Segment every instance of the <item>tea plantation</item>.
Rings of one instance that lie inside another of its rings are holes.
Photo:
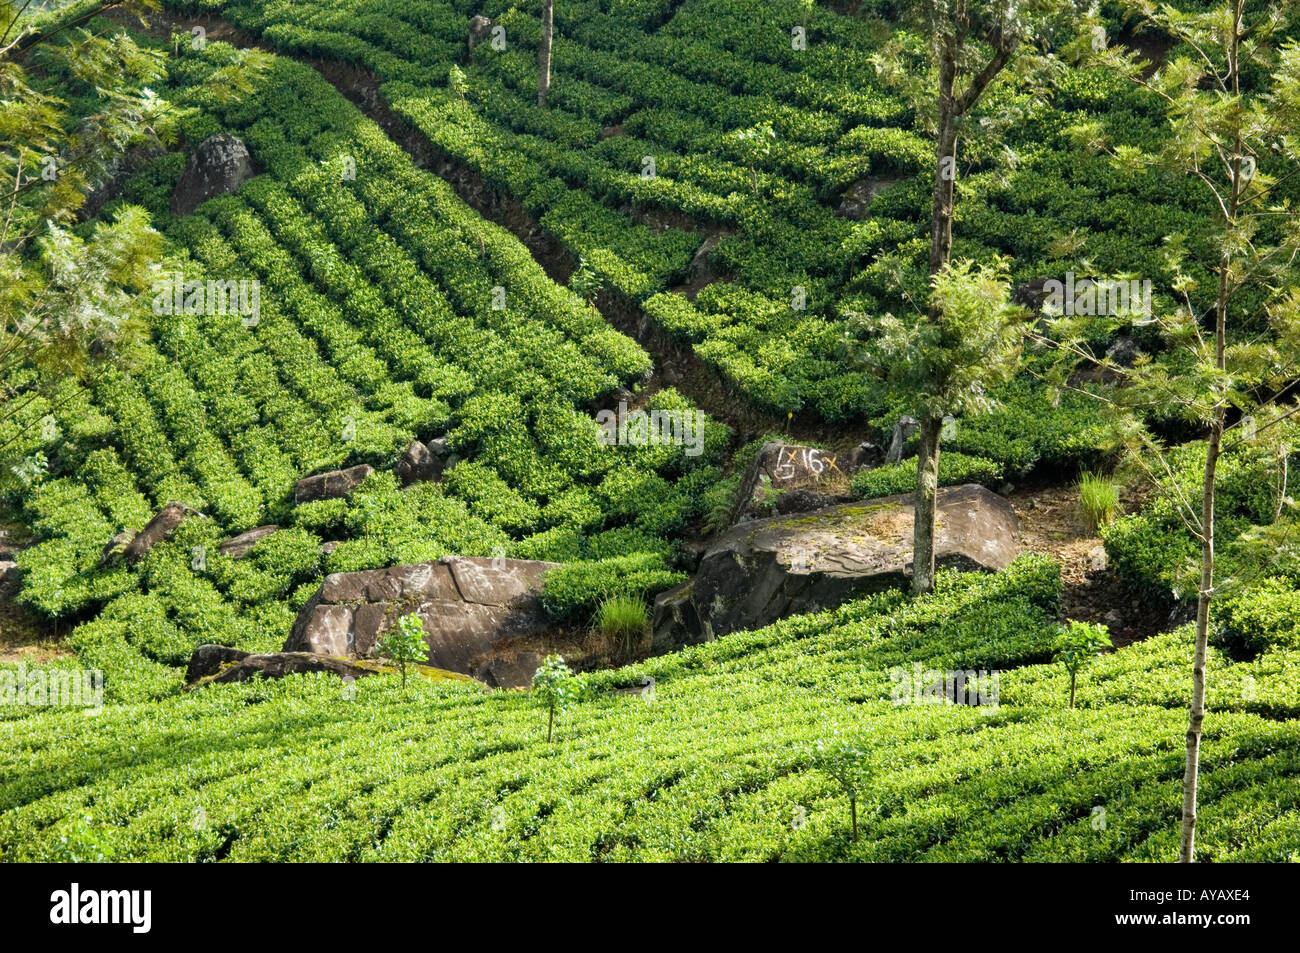
[[[101,203],[67,227],[84,240],[109,222],[149,222],[161,248],[119,348],[84,374],[9,362],[0,336],[0,568],[0,676],[102,672],[102,707],[0,704],[0,861],[1168,861],[1178,858],[1201,546],[1196,526],[1208,453],[1217,454],[1216,595],[1210,613],[1195,859],[1215,862],[1300,861],[1300,572],[1292,495],[1297,278],[1294,255],[1232,299],[1235,324],[1220,349],[1264,367],[1234,380],[1219,433],[1178,411],[1182,381],[1217,381],[1193,356],[1213,352],[1213,320],[1164,337],[1154,320],[1098,320],[1067,347],[1038,311],[1006,377],[974,388],[973,411],[945,424],[937,484],[979,484],[1013,501],[1030,549],[996,573],[942,569],[933,592],[912,595],[900,579],[758,628],[649,651],[654,597],[690,580],[711,542],[747,502],[737,494],[767,441],[816,446],[844,458],[865,440],[883,456],[898,423],[933,394],[902,393],[870,358],[882,327],[927,312],[935,151],[929,39],[893,0],[558,0],[546,104],[538,104],[543,0],[165,0],[142,20],[86,1],[30,16],[132,41],[159,62],[149,86],[175,128],[152,147],[123,146]],[[1300,124],[1259,160],[1270,210],[1239,244],[1225,242],[1206,192],[1134,156],[1162,156],[1185,136],[1160,92],[1070,48],[990,90],[969,116],[961,144],[951,257],[998,264],[1017,304],[1036,279],[1068,273],[1149,278],[1155,311],[1214,315],[1222,250],[1292,242],[1300,184],[1285,163]],[[561,702],[461,679],[305,674],[229,684],[186,685],[186,665],[201,644],[273,654],[331,575],[423,563],[449,556],[552,561],[540,605],[576,644],[592,644],[606,599],[629,597],[641,647],[592,651]],[[64,134],[86,136],[106,92],[97,70],[36,50],[21,61],[37,92],[57,98]],[[197,146],[217,135],[247,146],[250,177],[183,215],[173,201]],[[596,414],[630,400],[643,409],[700,415],[700,445],[605,443]],[[830,486],[825,503],[912,493],[925,460],[912,449]],[[1041,499],[1077,498],[1082,473],[1124,491],[1091,531],[1049,524]],[[1135,13],[1108,2],[1089,12],[1110,43],[1157,50],[1160,66],[1192,51],[1169,36],[1140,45]],[[159,305],[201,283],[255,283],[257,313]],[[1280,118],[1300,65],[1295,22],[1279,29],[1283,70],[1245,73]],[[1108,621],[1111,631],[1072,678],[1061,648],[1071,620]],[[414,440],[446,448],[441,479],[404,484],[393,467]],[[299,480],[365,464],[374,470],[345,496],[302,501]],[[172,501],[193,513],[137,559],[122,558],[128,540]],[[911,686],[958,672],[993,692],[970,705]],[[1119,423],[1115,382],[1131,372],[1159,396]],[[222,541],[270,523],[278,528],[242,555],[223,552]],[[1100,358],[1092,372],[1059,373],[1070,346]],[[837,780],[835,756],[854,759],[860,787]],[[0,102],[0,142],[22,132]],[[1189,19],[1211,5],[1179,0]]]
[[[912,604],[889,594],[822,615],[804,617],[591,679],[588,698],[560,717],[555,742],[545,743],[545,714],[527,695],[419,685],[404,695],[395,681],[361,680],[350,699],[333,676],[213,689],[160,703],[113,705],[94,717],[78,712],[7,720],[0,844],[11,859],[288,860],[1157,860],[1174,848],[1179,793],[1185,629],[1107,657],[1085,681],[1078,709],[1067,710],[1063,671],[1037,662],[1049,654],[1060,578],[1050,561],[1029,556],[999,577],[950,575],[935,595]],[[1206,745],[1204,854],[1216,860],[1294,860],[1300,812],[1299,704],[1293,691],[1300,655],[1272,652],[1246,665],[1214,657],[1215,717]],[[998,707],[893,705],[889,668],[922,660],[933,668],[1004,668]],[[810,767],[814,741],[862,732],[868,740],[873,781],[859,841],[850,842],[846,804],[834,781]],[[647,673],[657,678],[653,701],[621,695],[611,685]],[[1242,702],[1242,680],[1256,684],[1254,701]]]

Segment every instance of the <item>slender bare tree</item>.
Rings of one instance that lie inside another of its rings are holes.
[[[551,66],[553,35],[553,21],[554,15],[553,0],[544,0],[543,5],[541,27],[541,41],[539,49],[539,71],[538,102],[539,106],[545,106],[551,82]]]

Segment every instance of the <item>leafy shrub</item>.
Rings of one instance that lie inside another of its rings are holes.
[[[553,739],[556,713],[561,713],[580,698],[584,687],[582,678],[573,673],[562,656],[554,655],[547,657],[533,675],[532,691],[548,709],[548,725],[546,741],[549,745]]]
[[[541,600],[545,610],[554,618],[568,620],[584,620],[590,618],[603,601],[612,596],[630,596],[645,598],[672,587],[685,580],[686,574],[670,569],[662,553],[639,553],[598,560],[588,560],[561,565],[546,573]]]
[[[917,458],[913,457],[897,463],[855,473],[850,483],[850,492],[861,498],[868,498],[913,492],[916,485]],[[991,487],[1000,486],[1003,476],[1002,466],[994,461],[953,451],[940,452],[939,485],[944,486],[978,483]]]
[[[1165,518],[1159,513],[1149,511],[1119,518],[1101,529],[1101,533],[1110,563],[1133,589],[1157,605],[1167,605],[1173,600],[1186,567],[1194,554],[1193,540],[1175,514]]]
[[[1251,658],[1270,649],[1300,649],[1300,592],[1287,580],[1271,579],[1238,595],[1212,603],[1212,642],[1236,658]]]
[[[1077,676],[1104,650],[1111,647],[1111,641],[1104,626],[1071,620],[1061,631],[1053,647],[1056,660],[1064,666],[1070,677],[1069,707],[1074,710]]]
[[[849,801],[851,817],[851,838],[854,843],[858,841],[858,801],[870,783],[872,776],[869,753],[863,745],[845,738],[836,737],[829,740],[816,742],[813,751],[813,763],[816,768],[826,773],[836,781]]]
[[[428,659],[428,651],[423,624],[417,614],[411,613],[398,618],[397,624],[386,631],[377,647],[377,653],[381,656],[393,660],[400,672],[403,690],[407,684],[407,666],[418,663]]]

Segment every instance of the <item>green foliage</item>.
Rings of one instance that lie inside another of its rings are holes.
[[[759,183],[756,169],[771,154],[777,135],[770,122],[764,122],[750,128],[732,132],[729,137],[744,164],[749,168],[755,197],[759,196]]]
[[[261,0],[198,0],[276,48],[369,70],[384,101],[499,197],[513,222],[522,208],[580,269],[568,288],[552,282],[524,246],[461,202],[305,65],[274,59],[262,79],[226,44],[92,47],[31,55],[32,82],[0,69],[0,139],[47,138],[42,154],[102,156],[89,131],[129,145],[135,132],[104,114],[143,105],[188,142],[227,130],[247,142],[263,174],[178,221],[167,208],[184,153],[153,159],[120,189],[156,223],[113,202],[95,223],[43,225],[36,206],[81,203],[79,172],[31,190],[15,221],[44,229],[52,245],[26,244],[0,286],[14,309],[80,262],[94,266],[61,288],[58,320],[126,308],[142,334],[101,326],[110,362],[86,338],[39,354],[76,372],[58,376],[4,366],[0,445],[22,471],[0,470],[0,490],[37,539],[19,555],[25,604],[76,626],[66,640],[81,664],[105,670],[108,705],[91,733],[76,712],[0,709],[0,855],[13,860],[1167,860],[1177,842],[1169,796],[1180,776],[1189,632],[1180,629],[1094,660],[1076,713],[1061,710],[1077,670],[1049,663],[1058,635],[1061,575],[1053,560],[1029,556],[991,577],[940,573],[934,594],[911,601],[891,592],[590,677],[587,697],[553,659],[546,744],[536,732],[537,696],[367,678],[344,707],[331,677],[180,692],[180,666],[200,641],[274,649],[325,573],[494,551],[566,562],[547,579],[544,602],[557,619],[580,625],[613,604],[635,604],[682,579],[673,542],[705,514],[729,513],[744,454],[723,480],[729,433],[710,421],[700,458],[673,448],[601,448],[588,407],[649,369],[650,357],[589,305],[596,296],[669,336],[724,385],[708,395],[740,420],[806,418],[887,430],[913,397],[963,410],[941,458],[940,480],[993,482],[1110,466],[1093,383],[1054,395],[1040,383],[1046,357],[1009,382],[1013,334],[995,332],[1005,303],[975,268],[935,295],[963,328],[917,328],[877,316],[925,310],[930,163],[928,32],[876,3],[885,20],[866,23],[808,3],[717,0],[562,3],[549,108],[536,109],[537,5]],[[958,256],[1014,261],[1013,283],[1067,270],[1140,274],[1203,310],[1219,251],[1214,206],[1178,176],[1139,175],[1140,157],[1183,146],[1153,95],[1126,88],[1117,69],[1054,70],[1055,91],[998,87],[963,131]],[[1203,753],[1202,856],[1217,860],[1294,859],[1300,667],[1289,564],[1259,590],[1245,535],[1280,555],[1285,495],[1283,441],[1229,454],[1220,479],[1224,580]],[[1103,529],[1115,565],[1148,601],[1185,592],[1193,539],[1166,498]],[[193,278],[247,276],[264,282],[261,323],[248,329],[235,316],[138,314],[139,262],[115,263],[113,245],[145,252]],[[999,710],[892,707],[888,671],[914,664],[1004,669]],[[1218,380],[1185,356],[1200,345],[1189,322],[1170,336],[1093,319],[1080,330],[1090,349],[1130,330],[1160,367],[1144,399]],[[134,567],[99,561],[105,542],[173,498],[205,511]],[[399,489],[388,470],[408,440],[443,436],[458,457],[441,482]],[[298,478],[363,461],[382,471],[346,499],[294,506]],[[1232,339],[1242,402],[1287,363]],[[1236,302],[1254,331],[1295,323],[1292,304],[1244,289]],[[464,55],[465,17],[483,11],[508,28],[511,48]],[[1273,146],[1254,150],[1279,209],[1297,197]],[[271,521],[285,527],[236,561],[217,548],[234,532]],[[907,464],[859,475],[858,493],[910,490]],[[633,704],[612,689],[649,674],[662,685],[655,706]],[[1266,216],[1231,247],[1272,248],[1284,217]],[[38,171],[36,149],[0,155],[0,182]],[[896,346],[888,366],[857,367],[857,339]],[[861,222],[834,212],[849,187],[874,196]],[[816,42],[805,54],[785,49],[791,22],[805,22]],[[1184,492],[1198,477],[1194,447],[1173,466]],[[1087,821],[1099,801],[1124,819],[1099,833]],[[184,824],[198,796],[215,821],[202,831]],[[1183,97],[1195,70],[1178,65],[1166,90]],[[945,385],[917,389],[899,355]],[[658,406],[694,409],[683,394],[655,389]],[[875,807],[858,838],[857,798],[867,789]],[[1195,109],[1214,124],[1260,113]],[[1272,92],[1266,69],[1254,66],[1249,88]],[[844,795],[849,795],[855,839],[842,837]],[[265,738],[257,747],[212,743],[234,736]],[[1276,92],[1295,87],[1289,53]],[[553,716],[563,708],[572,729],[555,738]],[[870,730],[872,772],[855,742]],[[828,770],[806,754],[820,738]],[[628,631],[633,613],[607,610]]]
[[[1300,650],[1300,592],[1291,580],[1269,579],[1245,592],[1214,603],[1212,611],[1212,642],[1234,657],[1248,659],[1271,650]]]
[[[0,461],[8,470],[20,441],[40,419],[20,413],[68,377],[85,379],[92,370],[121,360],[129,344],[141,337],[145,293],[163,254],[163,243],[143,209],[123,205],[85,229],[73,227],[89,196],[112,180],[122,156],[132,150],[176,144],[178,124],[190,113],[183,104],[169,101],[156,92],[165,77],[164,54],[125,34],[106,35],[83,26],[97,7],[81,4],[23,17],[27,6],[6,8],[0,50],[0,175],[7,194],[0,234],[0,417],[10,433],[0,436]],[[215,103],[241,95],[262,66],[262,53],[251,53],[215,73],[208,94]]]
[[[1093,533],[1112,522],[1118,513],[1119,503],[1119,488],[1111,478],[1099,473],[1086,472],[1081,475],[1079,485],[1080,502],[1079,507],[1082,522],[1089,533]]]
[[[1205,444],[1193,443],[1170,451],[1168,461],[1171,475],[1162,491],[1140,512],[1120,517],[1100,530],[1110,559],[1127,583],[1146,598],[1167,604],[1194,596],[1197,588],[1199,548],[1183,517],[1175,497],[1189,498],[1198,493],[1205,462]],[[1230,450],[1219,462],[1216,492],[1217,552],[1220,578],[1245,586],[1279,572],[1296,572],[1295,565],[1283,569],[1293,517],[1287,514],[1276,526],[1271,525],[1277,512],[1280,469],[1278,457],[1269,449],[1244,444]],[[1254,539],[1267,530],[1264,552]]]
[[[1098,654],[1112,645],[1105,626],[1072,620],[1062,628],[1053,648],[1056,660],[1063,665],[1070,677],[1070,709],[1075,708],[1076,683],[1078,675],[1094,661]]]
[[[55,393],[33,395],[18,426],[0,427],[34,463],[26,484],[5,467],[0,488],[21,504],[38,542],[23,553],[23,601],[52,617],[90,616],[136,590],[149,592],[169,616],[156,639],[128,639],[118,622],[89,628],[84,644],[144,653],[150,664],[179,665],[199,640],[266,649],[282,644],[295,612],[324,574],[431,560],[446,554],[531,553],[516,537],[530,532],[535,556],[569,559],[655,554],[635,568],[629,592],[678,581],[661,559],[671,549],[664,535],[678,532],[695,516],[729,438],[726,427],[706,419],[700,457],[669,446],[634,453],[598,445],[596,424],[581,405],[645,370],[649,358],[578,296],[551,282],[521,244],[461,203],[446,183],[416,169],[407,156],[308,67],[270,59],[265,77],[252,73],[243,102],[217,93],[244,57],[220,42],[168,58],[167,96],[187,109],[189,127],[230,131],[246,141],[267,173],[168,226],[165,274],[195,278],[245,276],[262,281],[261,320],[247,328],[235,314],[144,315],[150,336],[84,384],[64,378]],[[194,569],[190,550],[178,543],[136,568],[99,562],[105,543],[123,527],[138,528],[172,498],[205,512],[213,524],[207,536],[187,540],[207,552],[205,569]],[[442,481],[399,489],[388,470],[410,438],[445,434],[460,459]],[[366,461],[381,471],[346,499],[293,505],[294,485],[303,475]],[[269,521],[288,526],[239,561],[217,556],[221,539]],[[177,172],[169,155],[132,180],[148,190]],[[693,412],[691,401],[667,388],[651,398],[655,407]],[[586,621],[604,593],[592,590],[575,604],[572,618]],[[492,308],[492,288],[509,288],[506,311]],[[355,160],[356,179],[341,178],[343,156]],[[135,682],[147,696],[169,680]],[[124,675],[109,682],[126,691]]]
[[[880,318],[866,347],[867,361],[884,374],[892,390],[911,403],[916,417],[973,416],[988,412],[995,405],[990,392],[995,385],[1009,381],[1018,369],[1022,331],[1029,314],[1008,301],[1006,261],[996,259],[985,264],[960,259],[934,278],[929,303],[935,316],[903,320],[890,315]]]
[[[534,674],[532,681],[532,692],[548,710],[548,724],[546,740],[548,744],[552,742],[556,715],[565,711],[580,698],[585,688],[583,679],[572,672],[561,655],[551,655],[546,658]]]
[[[830,740],[817,740],[812,749],[812,759],[814,767],[830,776],[839,784],[850,804],[852,841],[858,842],[858,802],[872,781],[873,770],[868,749],[857,742],[844,738],[837,737]]]
[[[448,75],[448,87],[464,102],[466,98],[466,94],[468,90],[468,85],[465,74],[457,65],[453,64],[450,68]]]
[[[546,611],[556,619],[576,621],[589,618],[607,598],[619,596],[643,600],[684,581],[685,574],[671,569],[662,554],[641,552],[601,559],[576,561],[558,566],[546,572],[542,595],[542,603]]]
[[[1000,574],[940,574],[935,594],[918,600],[890,592],[588,677],[591,689],[564,712],[564,729],[546,743],[537,696],[413,680],[404,693],[395,679],[361,678],[353,701],[340,702],[337,678],[326,675],[211,687],[149,703],[107,704],[89,733],[82,713],[0,707],[0,720],[11,743],[0,748],[0,848],[9,861],[53,860],[70,816],[117,861],[733,861],[1167,861],[1177,846],[1176,787],[1182,772],[1189,629],[1162,635],[1097,658],[1080,690],[1079,709],[1066,711],[1068,673],[1049,658],[1059,627],[1050,605],[1061,589],[1055,561],[1027,556]],[[1300,674],[1300,653],[1278,651],[1238,664],[1214,652],[1202,778],[1202,856],[1218,861],[1282,861],[1292,855],[1300,742],[1294,686]],[[916,661],[942,669],[1001,669],[1000,706],[995,710],[950,705],[894,706],[889,671]],[[841,783],[814,767],[809,749],[839,737],[871,749],[857,843],[852,843]],[[640,704],[609,690],[650,675],[658,682],[654,705]],[[258,732],[263,744],[215,746],[213,737]],[[1088,822],[1095,804],[1106,804],[1110,823],[1100,832]],[[206,831],[188,825],[197,799],[210,819]],[[288,718],[294,732],[265,731]],[[802,806],[807,824],[790,824]]]
[[[410,613],[400,617],[395,624],[386,631],[377,646],[377,654],[390,659],[395,663],[400,671],[403,690],[407,683],[407,666],[428,660],[428,651],[423,623],[417,614]]]
[[[593,626],[606,642],[617,647],[622,658],[631,658],[640,639],[648,633],[650,625],[649,611],[642,597],[626,594],[608,596],[600,602],[593,621]]]
[[[886,465],[856,473],[850,481],[850,492],[861,498],[868,498],[913,492],[916,488],[917,470],[917,457],[911,457],[897,464]],[[953,451],[941,452],[939,464],[939,486],[949,486],[970,483],[979,483],[992,488],[998,487],[1004,480],[1003,468],[994,461]]]

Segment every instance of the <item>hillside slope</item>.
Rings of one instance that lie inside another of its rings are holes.
[[[216,686],[161,703],[111,706],[99,714],[41,713],[0,722],[0,855],[3,859],[300,860],[1166,860],[1177,850],[1187,633],[1161,637],[1105,657],[1081,683],[1079,709],[1067,709],[1068,685],[1060,666],[1042,664],[1054,635],[1059,579],[1051,561],[1028,556],[999,576],[944,574],[940,593],[913,603],[889,594],[592,678],[587,699],[560,716],[555,743],[545,743],[546,711],[528,694],[414,685],[404,694],[395,679],[363,679],[350,694],[334,677],[303,677],[269,684]],[[1216,655],[1204,750],[1202,857],[1207,860],[1294,860],[1300,823],[1300,707],[1293,691],[1300,655],[1292,650],[1236,665]],[[922,668],[1000,671],[996,705],[913,704],[896,673]],[[847,803],[832,779],[811,767],[813,746],[839,736],[868,749],[871,780],[861,802],[861,840],[849,839]],[[610,690],[649,674],[658,680],[651,700]]]

